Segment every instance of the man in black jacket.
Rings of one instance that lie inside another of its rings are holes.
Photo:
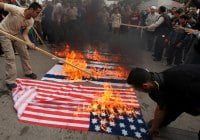
[[[130,73],[127,80],[128,84],[132,85],[135,89],[141,91],[149,93],[150,98],[154,100],[157,104],[154,115],[154,119],[151,121],[151,125],[149,131],[150,135],[155,135],[159,133],[159,128],[166,126],[176,119],[180,115],[185,112],[194,116],[200,115],[200,65],[181,65],[169,69],[164,71],[160,73],[148,72],[147,70],[139,68],[134,68]]]
[[[164,47],[164,41],[170,31],[171,31],[172,27],[171,20],[169,16],[170,15],[167,15],[166,11],[166,7],[162,6],[159,7],[159,12],[160,16],[159,16],[157,21],[154,23],[146,27],[147,30],[155,30],[155,34],[157,37],[155,44],[154,54],[155,58],[154,61],[161,61],[164,48],[163,45]]]

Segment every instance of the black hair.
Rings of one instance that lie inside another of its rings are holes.
[[[162,6],[160,6],[159,9],[161,13],[167,12],[166,11],[166,7]]]
[[[182,14],[183,13],[183,9],[180,8],[175,11],[177,14]]]
[[[30,4],[28,8],[29,9],[31,9],[32,7],[33,10],[42,9],[42,7],[39,3],[35,2],[34,2]]]
[[[189,20],[190,19],[188,15],[181,15],[180,18],[182,19]]]
[[[133,68],[129,74],[128,78],[127,79],[127,83],[134,86],[134,87],[141,88],[142,88],[143,83],[150,81],[151,77],[151,75],[147,70],[140,68]]]

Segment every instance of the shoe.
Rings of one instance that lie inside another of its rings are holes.
[[[25,76],[30,78],[33,79],[37,79],[37,75],[33,73],[29,74],[25,74]]]
[[[17,87],[17,84],[13,83],[9,84],[7,83],[6,85],[9,90],[11,90]]]

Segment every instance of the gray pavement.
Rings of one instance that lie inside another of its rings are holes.
[[[131,140],[134,138],[115,136],[97,133],[89,132],[72,131],[70,130],[46,127],[28,124],[20,122],[17,119],[16,113],[13,107],[13,103],[11,97],[7,95],[7,92],[4,83],[5,71],[4,62],[4,58],[0,57],[0,103],[0,140],[95,140],[102,140],[100,139],[109,140]],[[176,121],[171,124],[166,128],[162,130],[160,136],[153,139],[158,140],[197,140],[197,133],[200,128],[200,117],[194,117],[186,114],[182,114]],[[161,71],[167,68],[164,64],[164,62],[153,62],[151,57],[151,53],[144,50],[136,49],[129,50],[123,47],[124,56],[127,60],[127,62],[135,66],[145,67],[153,71]],[[35,51],[30,50],[31,60],[32,67],[34,72],[38,75],[38,80],[57,62],[47,56]],[[142,112],[145,120],[147,122],[152,118],[155,105],[155,103],[149,98],[147,94],[143,93],[137,92],[137,95],[142,108]],[[24,78],[18,56],[16,62],[17,60],[18,78]],[[44,47],[42,48],[48,50],[48,49]]]

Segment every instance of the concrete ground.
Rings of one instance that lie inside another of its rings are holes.
[[[134,138],[122,137],[90,132],[84,132],[74,131],[63,129],[45,127],[23,123],[18,121],[17,118],[16,113],[13,107],[13,103],[11,97],[7,95],[7,90],[4,84],[5,72],[4,62],[4,58],[0,56],[0,81],[0,140],[95,140],[131,140]],[[186,114],[182,114],[176,121],[171,124],[166,128],[162,130],[160,136],[153,139],[158,140],[198,140],[197,133],[200,128],[200,117],[194,117]],[[123,48],[124,56],[127,60],[127,62],[135,66],[145,67],[153,71],[161,71],[167,68],[163,62],[156,62],[152,61],[151,53],[141,49],[134,49],[130,50]],[[32,67],[34,72],[38,75],[38,80],[57,62],[47,56],[35,51],[30,50],[31,60]],[[146,122],[148,122],[152,117],[155,104],[145,93],[141,93],[137,92],[139,102],[140,102],[143,115]],[[24,78],[18,56],[17,57],[18,78]],[[48,48],[43,47],[44,50]]]

